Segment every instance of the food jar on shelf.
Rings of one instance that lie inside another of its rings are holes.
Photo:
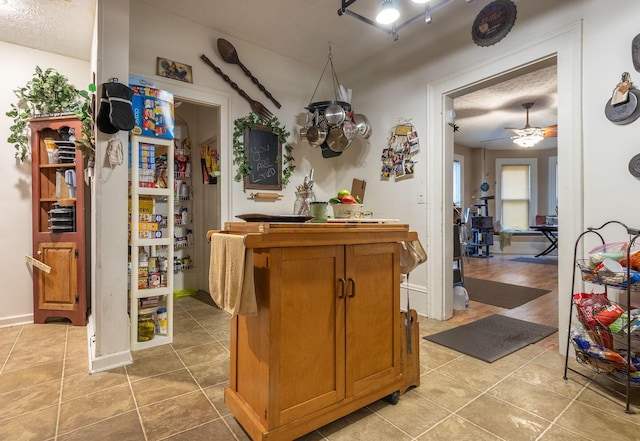
[[[167,323],[168,318],[167,313],[167,309],[163,307],[162,307],[157,310],[157,314],[158,332],[160,334],[166,335],[167,333]]]
[[[155,322],[154,318],[155,308],[146,308],[144,309],[140,309],[138,315],[138,342],[143,342],[148,341],[153,339],[155,334]]]

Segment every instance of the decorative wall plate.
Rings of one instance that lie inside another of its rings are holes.
[[[630,160],[629,165],[629,172],[635,177],[640,177],[640,154],[637,154]]]
[[[515,22],[517,13],[515,4],[510,0],[495,0],[483,8],[476,17],[472,26],[472,37],[475,44],[479,46],[489,46],[498,42],[502,39],[509,33]]]
[[[640,72],[640,34],[637,34],[632,41],[631,49],[632,55],[632,60],[636,71]]]

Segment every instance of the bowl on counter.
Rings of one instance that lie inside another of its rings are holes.
[[[362,208],[362,204],[330,204],[333,210],[334,218],[343,219],[348,218],[352,218],[356,217],[358,212],[360,212]]]

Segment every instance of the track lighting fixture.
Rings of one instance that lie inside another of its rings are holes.
[[[432,14],[443,7],[453,2],[455,0],[412,0],[413,3],[425,5],[424,11],[413,17],[408,19],[400,24],[396,24],[397,20],[401,17],[402,13],[396,8],[395,3],[391,0],[383,0],[379,11],[374,21],[360,14],[349,9],[358,0],[341,0],[341,6],[337,12],[339,16],[348,15],[376,28],[390,35],[397,41],[399,37],[398,32],[415,21],[422,20],[427,24],[432,22]],[[465,0],[469,3],[473,0]]]
[[[381,24],[390,24],[394,22],[399,18],[400,14],[398,10],[395,7],[392,0],[383,0],[382,5],[379,12],[376,17],[376,21]]]

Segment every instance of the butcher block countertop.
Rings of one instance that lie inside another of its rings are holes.
[[[417,240],[417,233],[409,230],[408,224],[392,223],[275,223],[252,222],[226,222],[224,231],[210,230],[207,234],[208,240],[213,233],[241,234],[246,235],[244,243],[247,248],[260,248],[302,246],[362,244],[367,243],[380,243],[394,241],[400,242],[413,240]]]

